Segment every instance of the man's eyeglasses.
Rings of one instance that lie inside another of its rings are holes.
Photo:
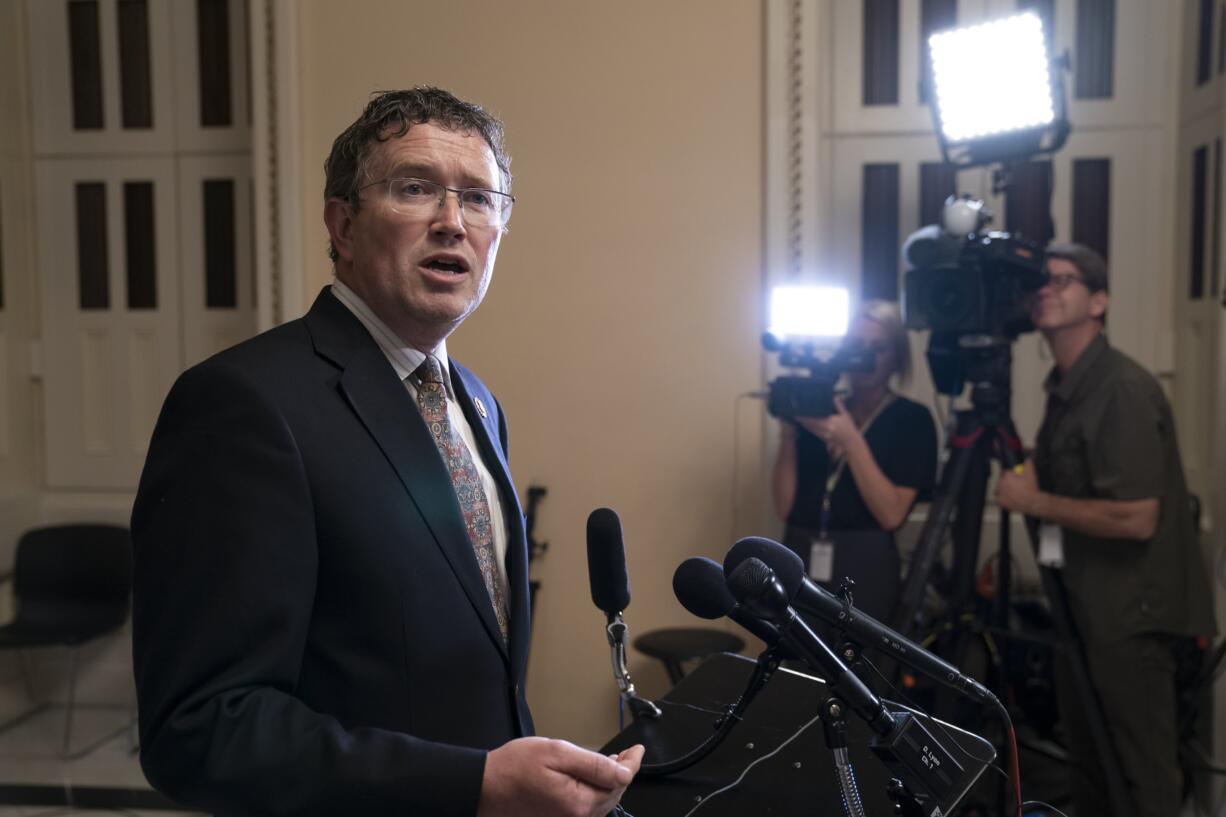
[[[1062,291],[1075,282],[1080,283],[1084,283],[1084,281],[1079,275],[1071,273],[1060,273],[1058,274],[1048,274],[1046,283],[1043,286],[1050,286],[1053,290]]]
[[[377,186],[385,187],[389,203],[393,211],[410,217],[428,217],[444,205],[447,192],[453,192],[457,196],[465,224],[474,227],[503,227],[508,222],[515,199],[512,195],[481,188],[453,188],[428,180],[416,178],[388,178],[363,186],[359,190]]]

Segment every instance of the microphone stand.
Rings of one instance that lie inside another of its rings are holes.
[[[655,703],[642,698],[637,694],[627,667],[625,645],[626,626],[621,612],[608,614],[606,633],[610,645],[613,672],[622,700],[629,708],[634,718],[644,717],[657,718],[661,716],[661,711]]]
[[[849,817],[867,817],[848,751],[846,713],[848,708],[845,702],[835,694],[829,697],[822,704],[819,712],[823,725],[825,741],[834,758],[835,768],[843,800],[844,810]],[[898,777],[892,776],[885,792],[894,804],[894,813],[900,817],[926,817],[924,809],[917,799]],[[880,740],[875,738],[871,745],[876,750]],[[891,772],[898,767],[890,765]]]
[[[676,759],[660,763],[642,763],[638,773],[639,777],[660,777],[673,774],[689,768],[711,754],[724,740],[741,719],[752,700],[771,678],[782,660],[779,649],[771,646],[759,656],[753,674],[747,684],[746,688],[738,698],[715,723],[715,732],[696,748]]]
[[[831,696],[822,703],[820,713],[826,745],[834,757],[836,772],[842,794],[844,807],[848,817],[866,817],[852,765],[848,754],[847,733],[847,724],[845,718],[846,704],[836,696]]]

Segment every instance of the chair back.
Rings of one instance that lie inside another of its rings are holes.
[[[129,610],[132,585],[132,549],[130,533],[126,527],[99,524],[66,524],[33,529],[23,534],[18,543],[13,576],[14,599],[18,618],[42,618],[49,614],[58,619],[70,611],[89,617],[99,626],[116,626],[125,620]]]

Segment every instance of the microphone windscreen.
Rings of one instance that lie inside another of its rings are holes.
[[[737,601],[743,604],[747,602],[773,578],[774,574],[770,567],[758,558],[751,556],[743,560],[727,577],[727,583],[729,591]]]
[[[785,589],[790,600],[799,590],[805,577],[804,561],[791,550],[778,542],[762,537],[747,537],[740,540],[730,549],[725,558],[723,567],[725,576],[731,581],[732,574],[743,563],[750,559],[758,559],[771,569]]]
[[[621,525],[618,515],[609,508],[598,508],[590,514],[587,521],[587,544],[589,577],[592,600],[597,607],[609,615],[614,615],[626,609],[630,602],[630,590]]]
[[[700,618],[713,620],[728,616],[737,602],[729,591],[721,566],[713,560],[703,557],[692,557],[682,562],[675,571],[673,578],[673,587],[676,597],[686,610]]]

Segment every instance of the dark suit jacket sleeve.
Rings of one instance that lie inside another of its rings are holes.
[[[429,742],[389,730],[348,725],[311,710],[293,695],[303,655],[318,569],[312,497],[299,451],[285,420],[260,389],[232,368],[211,363],[187,372],[173,388],[157,425],[135,505],[132,526],[135,550],[134,659],[140,707],[141,763],[152,784],[182,804],[224,815],[472,815],[476,809],[486,754],[480,750]]]

